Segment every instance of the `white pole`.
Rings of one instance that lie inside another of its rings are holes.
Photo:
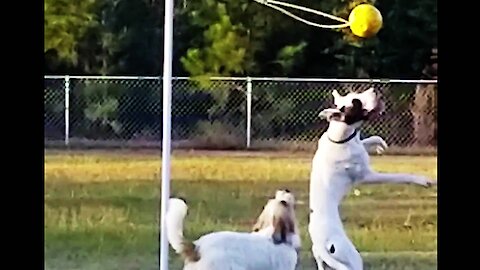
[[[173,0],[165,0],[164,36],[164,44],[163,87],[163,129],[162,152],[162,172],[161,195],[161,206],[160,249],[160,270],[168,270],[168,243],[166,229],[166,217],[167,205],[170,195],[170,166],[171,144],[171,119],[172,65],[172,54],[173,32]]]
[[[70,83],[70,79],[68,75],[66,77],[65,75],[64,89],[65,87],[64,99],[65,107],[64,118],[65,127],[64,142],[65,146],[68,146],[69,144],[69,136],[70,138],[69,131],[69,103]]]
[[[252,96],[251,98],[252,92],[252,79],[249,77],[247,77],[247,124],[246,128],[247,144],[247,148],[250,148],[251,142],[251,108]]]

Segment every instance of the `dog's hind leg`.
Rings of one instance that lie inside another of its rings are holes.
[[[363,270],[363,262],[362,258],[353,244],[346,236],[338,237],[332,238],[323,245],[313,245],[312,248],[313,254],[317,263],[318,269],[323,269],[328,270],[332,269],[339,270]]]
[[[317,266],[317,269],[320,270],[329,270],[325,267],[328,267],[324,261],[323,261],[318,253],[317,251],[316,253],[316,249],[313,245],[312,249],[313,257]]]
[[[333,244],[329,243],[330,247],[326,248],[325,246],[313,246],[312,249],[317,265],[317,269],[328,270],[332,269],[339,270],[363,270],[363,262],[360,255],[356,250],[350,242],[350,244],[340,240],[336,242],[339,244]]]

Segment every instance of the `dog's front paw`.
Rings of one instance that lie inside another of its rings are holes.
[[[377,145],[375,148],[377,154],[379,154],[379,155],[384,153],[386,151],[387,147],[385,147],[382,145]]]
[[[432,186],[437,184],[437,181],[435,181],[431,179],[426,177],[422,177],[418,182],[418,184],[426,188],[428,188],[432,187]]]
[[[428,180],[427,185],[428,188],[434,186],[438,185],[437,184],[437,180],[430,180],[432,179]]]
[[[370,140],[372,145],[374,146],[377,153],[377,154],[381,154],[385,152],[388,148],[388,145],[382,137],[378,136],[372,136],[367,139]]]

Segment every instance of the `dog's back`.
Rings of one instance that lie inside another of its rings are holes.
[[[294,270],[296,265],[298,256],[292,240],[295,233],[295,224],[296,220],[294,211],[294,207],[290,205],[294,203],[293,196],[290,203],[282,198],[269,201],[266,213],[264,213],[265,224],[268,224],[265,233],[243,233],[226,231],[210,233],[201,237],[192,243],[194,250],[195,259],[189,257],[184,255],[185,261],[184,270]],[[185,248],[182,227],[183,229],[183,219],[186,213],[186,204],[182,201],[178,200],[174,200],[171,209],[174,212],[170,214],[169,240],[173,247],[176,248],[177,253],[184,254]]]
[[[297,254],[290,244],[275,244],[262,235],[247,233],[231,232],[223,231],[208,234],[195,241],[195,245],[198,246],[202,259],[197,262],[192,262],[185,265],[185,270],[224,270],[228,269],[235,270],[290,270],[295,269]]]

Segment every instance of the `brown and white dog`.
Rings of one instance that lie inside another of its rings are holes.
[[[294,270],[297,262],[297,253],[291,242],[295,233],[294,227],[296,223],[294,211],[286,200],[278,200],[268,201],[270,218],[266,221],[270,224],[257,233],[248,233],[225,231],[209,233],[194,241],[187,241],[183,235],[183,224],[188,208],[184,200],[176,198],[170,198],[166,218],[168,240],[173,249],[184,258],[184,270]]]
[[[295,221],[293,228],[293,234],[290,234],[291,239],[289,240],[298,253],[301,247],[301,242],[299,229],[297,220],[295,216],[295,209],[296,201],[294,195],[287,189],[282,190],[277,190],[273,199],[270,199],[264,207],[263,210],[257,219],[256,223],[253,227],[253,233],[257,233],[267,235],[272,234],[268,230],[268,228],[272,228],[271,223],[273,219],[275,209],[275,205],[280,201],[286,201],[288,205],[290,211],[293,216],[293,220]]]

